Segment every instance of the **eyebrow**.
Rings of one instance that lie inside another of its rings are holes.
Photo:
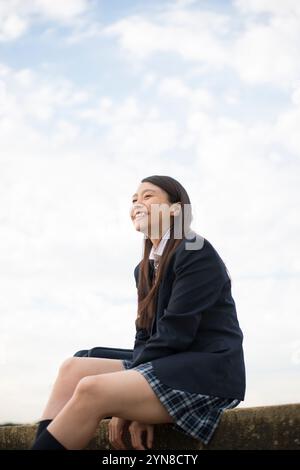
[[[156,190],[150,189],[146,189],[142,191],[142,194],[149,191],[154,192],[156,192]],[[136,193],[131,197],[137,196],[137,193]]]

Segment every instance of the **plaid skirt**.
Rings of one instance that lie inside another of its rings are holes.
[[[122,361],[125,369],[134,369],[142,373],[162,403],[174,420],[172,428],[188,436],[199,440],[207,446],[214,433],[220,420],[223,410],[236,407],[241,401],[237,399],[223,398],[195,393],[188,392],[171,388],[161,382],[155,374],[151,361],[136,366],[131,368],[131,361],[126,359]]]

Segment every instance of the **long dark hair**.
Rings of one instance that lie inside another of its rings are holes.
[[[143,249],[143,258],[139,267],[138,290],[138,309],[136,323],[136,327],[147,329],[150,333],[152,322],[153,322],[156,310],[158,290],[163,274],[170,259],[174,251],[181,241],[181,238],[174,238],[174,216],[171,214],[170,227],[170,234],[161,257],[156,276],[152,285],[149,274],[150,270],[149,255],[152,247],[152,243],[149,237],[145,238]],[[176,180],[170,176],[158,175],[154,175],[142,179],[141,182],[149,182],[163,189],[168,194],[168,200],[171,204],[176,203],[181,206],[181,215],[182,227],[181,226],[182,239],[189,232],[192,219],[191,204],[189,196],[183,186]]]

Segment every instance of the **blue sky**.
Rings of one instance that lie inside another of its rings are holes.
[[[0,422],[38,420],[60,363],[77,350],[97,346],[133,347],[136,295],[133,271],[141,256],[142,238],[134,229],[129,218],[131,196],[143,177],[154,174],[166,174],[178,179],[186,188],[192,201],[195,229],[215,246],[231,273],[233,294],[243,332],[247,371],[247,395],[241,407],[298,401],[300,354],[299,290],[300,268],[299,246],[300,68],[298,46],[300,39],[300,6],[297,0],[238,0],[226,1],[180,0],[175,1],[0,0],[0,258],[1,296],[0,364],[2,380],[0,392]]]

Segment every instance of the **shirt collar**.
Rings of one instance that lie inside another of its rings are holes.
[[[149,259],[155,259],[155,256],[153,255],[157,255],[161,256],[164,250],[165,246],[167,242],[170,237],[170,227],[169,227],[161,239],[159,244],[156,249],[153,245],[152,247],[149,255]]]

